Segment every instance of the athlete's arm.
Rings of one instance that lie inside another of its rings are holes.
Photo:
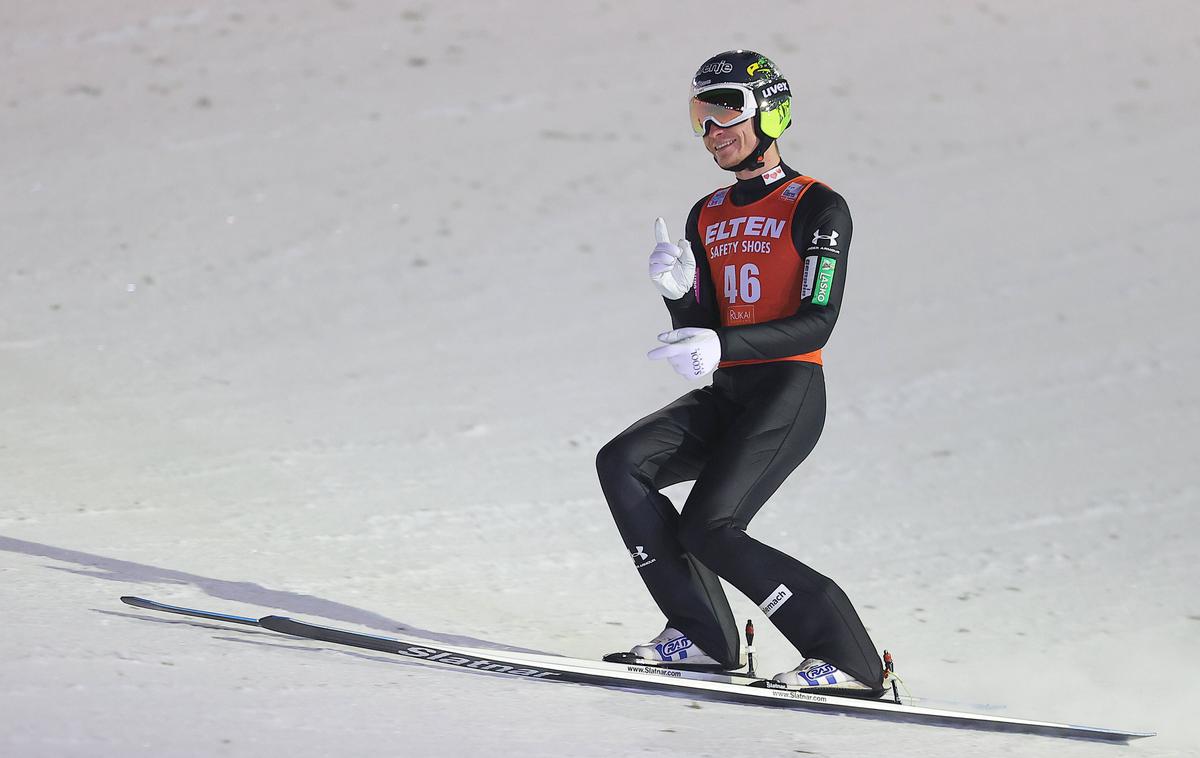
[[[696,283],[692,290],[677,300],[664,299],[671,316],[673,328],[694,327],[719,329],[720,325],[719,312],[708,266],[705,260],[706,249],[701,240],[698,229],[699,214],[702,204],[706,198],[702,198],[692,208],[686,223],[686,238],[696,259]]]
[[[811,352],[822,348],[830,337],[839,313],[844,288],[846,265],[852,232],[852,220],[846,203],[840,195],[824,185],[816,184],[805,193],[793,216],[792,236],[795,247],[813,270],[811,292],[807,291],[794,315],[757,324],[718,329],[724,361],[780,358]]]

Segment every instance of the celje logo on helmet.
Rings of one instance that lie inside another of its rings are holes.
[[[726,61],[722,60],[708,63],[701,67],[696,76],[698,77],[705,74],[726,74],[732,72],[733,66]]]

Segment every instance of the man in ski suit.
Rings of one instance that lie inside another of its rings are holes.
[[[795,559],[746,535],[746,527],[758,510],[814,448],[823,427],[826,403],[821,351],[832,331],[842,300],[852,225],[846,201],[831,188],[782,164],[776,141],[790,122],[791,88],[769,59],[751,51],[736,50],[716,55],[700,67],[693,81],[691,107],[692,127],[719,167],[735,174],[737,182],[700,198],[688,216],[684,239],[672,244],[663,219],[656,220],[657,243],[649,259],[650,278],[665,299],[674,328],[659,335],[660,346],[649,352],[650,359],[666,359],[679,374],[692,380],[712,374],[712,382],[633,424],[598,451],[597,470],[605,497],[632,559],[668,623],[661,635],[610,660],[643,660],[657,665],[735,669],[742,666],[738,628],[717,577],[725,579],[755,602],[805,658],[799,666],[774,678],[791,687],[871,697],[882,693],[883,668],[875,647],[847,596],[833,581]],[[686,480],[695,483],[680,513],[660,489]]]

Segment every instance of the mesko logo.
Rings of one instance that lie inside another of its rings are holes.
[[[742,216],[707,226],[705,232],[705,245],[718,240],[723,240],[738,235],[740,228],[742,237],[770,237],[778,240],[782,235],[785,224],[785,220],[758,216]]]
[[[708,74],[723,74],[730,73],[733,69],[732,65],[723,60],[717,62],[713,62],[705,65],[697,72],[697,76]]]

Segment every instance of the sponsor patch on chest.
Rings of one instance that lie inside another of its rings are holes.
[[[740,305],[738,306],[730,306],[727,310],[727,326],[732,326],[756,323],[755,318],[755,309],[753,305]]]
[[[781,194],[781,199],[787,201],[794,201],[803,191],[807,185],[801,182],[793,182],[785,188]]]
[[[729,191],[729,188],[723,188],[716,191],[709,200],[706,207],[710,208],[719,206],[723,204]]]
[[[705,229],[705,244],[711,244],[716,241],[729,239],[735,237],[758,237],[778,239],[782,236],[787,222],[783,219],[761,216],[741,216],[708,225]]]

